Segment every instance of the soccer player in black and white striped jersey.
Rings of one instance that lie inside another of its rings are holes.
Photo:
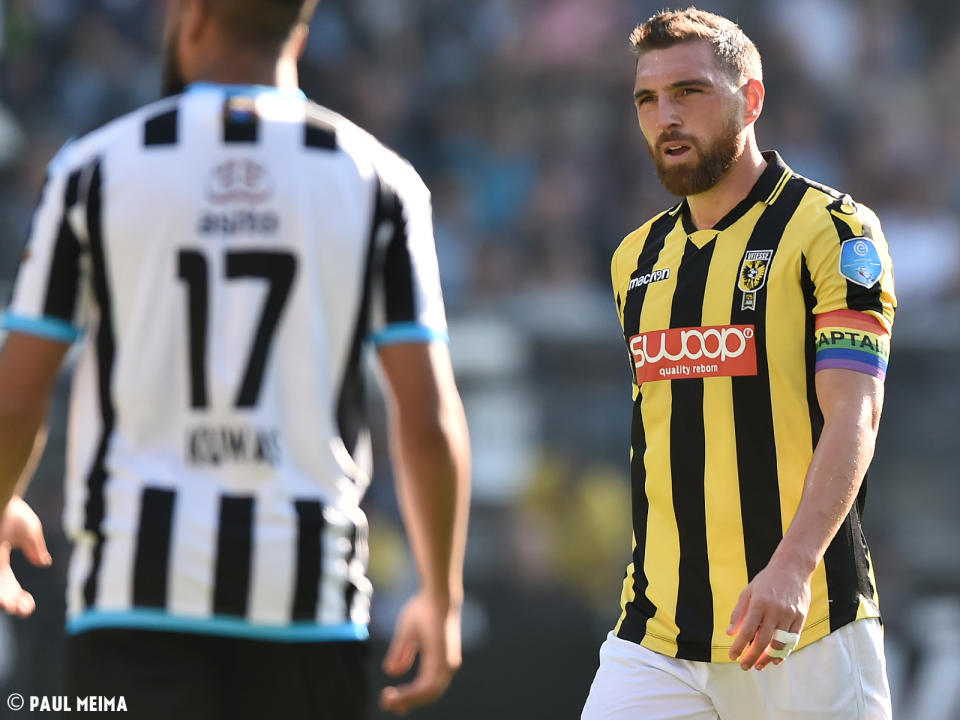
[[[369,437],[363,417],[362,348],[374,344],[389,385],[399,494],[422,586],[404,610],[384,664],[388,674],[401,675],[421,656],[413,681],[381,692],[382,706],[402,713],[440,696],[460,662],[460,608],[469,487],[469,453],[465,419],[450,364],[427,189],[411,166],[345,119],[307,100],[298,89],[296,66],[316,0],[171,0],[166,38],[166,89],[169,96],[68,144],[52,161],[4,327],[10,333],[0,356],[0,509],[8,504],[43,419],[53,379],[70,344],[81,344],[72,391],[64,518],[75,545],[68,580],[69,693],[124,697],[134,717],[362,718],[365,705],[364,655],[371,588],[366,575],[367,524],[359,505],[369,479]],[[47,560],[30,510],[16,496],[0,529],[39,563]],[[27,615],[31,601],[7,575],[0,576],[0,606]]]

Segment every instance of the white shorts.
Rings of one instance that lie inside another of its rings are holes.
[[[868,619],[848,624],[805,648],[795,651],[780,665],[769,664],[763,671],[743,671],[737,663],[709,663],[674,659],[609,634],[600,651],[600,664],[582,714],[582,720],[835,720],[890,720],[892,713],[883,649],[883,633],[878,619]]]

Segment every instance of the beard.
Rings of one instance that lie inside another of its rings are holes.
[[[187,84],[180,66],[178,48],[179,24],[170,26],[165,36],[163,58],[162,96],[167,97],[182,93],[185,89]]]
[[[719,137],[704,149],[695,138],[677,133],[666,133],[659,138],[655,147],[647,146],[655,165],[658,178],[667,191],[676,196],[684,197],[698,194],[713,188],[740,157],[745,149],[740,127],[735,116],[731,115],[722,129]],[[696,151],[699,161],[694,164],[667,165],[658,149],[671,142],[682,142],[690,145],[692,150]]]

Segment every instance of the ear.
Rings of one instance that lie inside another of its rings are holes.
[[[301,59],[306,49],[309,33],[309,28],[307,24],[302,22],[296,24],[286,42],[282,52],[286,55],[298,61]]]
[[[299,22],[293,29],[281,49],[277,64],[277,82],[280,87],[298,88],[298,62],[306,48],[308,33],[307,25]]]
[[[757,79],[748,79],[741,89],[743,93],[746,103],[744,111],[744,118],[745,124],[751,124],[756,121],[762,111],[765,94],[765,89],[763,83]]]
[[[205,30],[210,19],[210,14],[206,4],[205,0],[183,0],[182,5],[182,29],[183,37],[194,43],[200,40]]]

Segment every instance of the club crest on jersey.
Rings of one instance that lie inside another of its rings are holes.
[[[840,274],[849,281],[866,288],[870,288],[879,280],[883,273],[883,265],[875,245],[871,239],[864,237],[856,237],[845,241],[841,244],[840,259]]]
[[[274,192],[274,183],[266,167],[250,159],[231,159],[218,164],[210,173],[206,188],[207,199],[214,204],[246,204],[251,205],[263,203],[271,198]]]
[[[756,293],[764,287],[773,253],[771,250],[746,251],[739,274],[738,289],[743,292],[741,310],[756,310]]]

